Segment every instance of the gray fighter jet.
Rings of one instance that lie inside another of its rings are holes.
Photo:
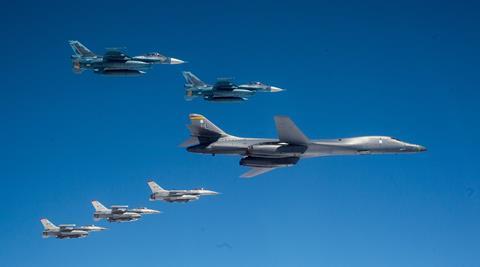
[[[108,229],[106,228],[93,225],[83,226],[78,226],[78,227],[74,224],[62,224],[57,226],[52,223],[47,219],[43,218],[41,222],[44,228],[44,230],[42,233],[43,238],[55,237],[60,239],[77,238],[83,238],[88,236],[89,232],[96,231],[102,231]]]
[[[229,102],[244,101],[257,92],[280,92],[285,90],[274,86],[266,85],[260,82],[253,82],[248,84],[236,85],[229,79],[223,78],[219,78],[214,85],[209,85],[204,83],[200,79],[190,72],[182,72],[186,82],[185,86],[186,90],[186,100],[191,100],[196,97],[203,97],[206,101],[224,102]]]
[[[165,190],[152,180],[148,180],[148,185],[153,193],[150,196],[150,201],[161,200],[168,202],[187,202],[197,200],[202,196],[209,195],[217,195],[218,193],[214,191],[208,190],[202,188],[190,190]]]
[[[146,208],[142,208],[128,209],[128,206],[117,206],[119,205],[112,206],[108,209],[98,201],[94,200],[92,204],[95,209],[94,220],[98,221],[102,219],[105,219],[110,222],[124,222],[135,221],[141,218],[142,214],[156,214],[161,212],[156,210]]]
[[[226,133],[203,116],[198,114],[190,114],[191,124],[187,126],[190,131],[191,137],[180,146],[186,147],[188,152],[208,154],[226,154],[241,155],[240,165],[253,168],[240,177],[249,178],[280,167],[294,166],[302,158],[338,155],[390,154],[405,153],[413,153],[426,151],[425,147],[404,142],[392,137],[384,136],[369,136],[323,140],[309,140],[288,116],[275,116],[275,122],[278,135],[278,139],[247,138],[237,137]]]
[[[81,73],[86,69],[91,69],[94,73],[115,76],[136,76],[141,75],[154,64],[181,64],[186,62],[181,60],[165,56],[155,52],[143,55],[131,57],[122,52],[120,49],[109,49],[102,57],[95,54],[78,41],[68,41],[73,50],[76,55],[72,55],[73,71],[76,73]]]

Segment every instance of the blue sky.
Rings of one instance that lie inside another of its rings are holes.
[[[290,266],[399,266],[479,266],[480,185],[478,157],[479,76],[480,44],[478,4],[465,1],[405,1],[279,2],[152,1],[72,2],[11,1],[3,4],[0,20],[2,55],[0,97],[0,180],[1,221],[0,256],[1,266]],[[296,167],[277,170],[251,180],[237,178],[246,170],[238,165],[239,158],[190,154],[178,146],[188,135],[188,113],[202,113],[229,133],[242,136],[272,137],[276,135],[272,118],[276,114],[290,115],[310,138],[329,138],[365,135],[388,135],[427,146],[429,151],[423,154],[320,158],[303,160]],[[126,46],[130,55],[156,51],[191,62],[180,66],[157,66],[140,78],[115,78],[98,76],[87,72],[76,76],[71,70],[69,39],[78,39],[99,54],[107,47]],[[135,223],[120,224],[99,223],[111,229],[80,240],[42,240],[40,218],[48,217],[55,223],[92,224],[92,198],[108,204],[124,204],[160,209],[164,214],[148,216]],[[200,101],[184,102],[181,70],[190,70],[207,82],[219,77],[235,77],[238,82],[258,80],[289,90],[275,95],[259,94],[246,103],[216,104]],[[166,188],[189,188],[203,186],[224,194],[187,204],[149,203],[146,180],[150,177]]]

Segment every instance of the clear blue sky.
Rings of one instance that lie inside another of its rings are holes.
[[[0,266],[249,266],[410,267],[479,266],[480,254],[479,99],[480,24],[479,5],[469,1],[399,1],[283,2],[143,1],[80,2],[62,1],[8,1],[2,4],[0,51],[2,55],[0,87],[0,201],[1,205]],[[290,115],[310,138],[329,138],[368,135],[389,135],[428,147],[425,154],[320,158],[303,160],[296,167],[277,170],[251,180],[243,180],[237,177],[246,170],[238,165],[239,158],[190,154],[178,146],[187,136],[188,113],[202,113],[227,131],[240,136],[276,137],[272,117],[277,114]],[[156,51],[191,62],[180,66],[158,66],[140,78],[114,78],[98,76],[88,72],[76,76],[71,70],[69,39],[78,39],[99,54],[107,47],[126,46],[130,55]],[[92,224],[92,198],[108,204],[125,204],[160,209],[164,214],[148,216],[135,223],[117,224],[99,223],[111,229],[80,240],[42,240],[40,218],[48,217],[55,223]],[[190,70],[207,82],[219,77],[235,77],[237,81],[260,80],[289,90],[275,95],[261,94],[242,104],[216,104],[200,101],[184,102],[181,70]],[[189,204],[148,203],[148,176],[167,188],[189,188],[202,186],[224,193]]]

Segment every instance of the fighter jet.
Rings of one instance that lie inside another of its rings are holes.
[[[187,126],[192,136],[181,145],[190,152],[208,154],[226,154],[243,156],[239,164],[252,168],[240,177],[247,178],[253,177],[280,167],[286,167],[295,165],[302,158],[339,155],[391,154],[404,153],[413,153],[426,151],[426,147],[401,141],[395,138],[386,136],[369,136],[320,140],[310,140],[294,123],[288,116],[274,116],[278,138],[274,139],[252,138],[246,138],[234,136],[225,132],[200,114],[190,114],[191,124]]]
[[[144,214],[154,214],[161,212],[156,210],[146,208],[142,208],[128,209],[128,206],[117,206],[119,205],[112,206],[108,209],[98,201],[94,200],[92,204],[95,209],[94,220],[98,221],[102,219],[105,219],[110,222],[124,222],[135,221],[139,219]]]
[[[44,218],[40,220],[44,227],[44,231],[42,233],[43,238],[55,237],[60,239],[77,238],[83,238],[88,236],[89,232],[96,231],[102,231],[107,229],[107,228],[96,226],[95,225],[81,226],[78,227],[74,224],[62,224],[57,226],[52,223],[47,219]]]
[[[165,190],[152,180],[148,180],[148,185],[153,193],[150,196],[150,201],[161,200],[168,202],[187,202],[197,200],[202,196],[207,195],[217,195],[218,193],[214,191],[207,190],[202,188],[190,190]]]
[[[214,85],[209,85],[204,83],[196,76],[190,72],[182,72],[186,82],[185,86],[186,90],[185,100],[191,100],[196,97],[203,97],[204,100],[216,102],[232,102],[248,100],[248,97],[252,96],[257,92],[280,92],[285,90],[274,86],[266,85],[260,82],[255,82],[239,85],[234,84],[231,79],[225,78],[219,78]]]
[[[133,57],[127,55],[119,49],[107,49],[107,52],[102,56],[98,56],[78,41],[71,40],[69,43],[75,54],[71,56],[73,65],[73,71],[76,73],[81,73],[86,69],[91,69],[94,73],[113,76],[136,76],[144,74],[147,69],[150,69],[153,64],[181,64],[186,62],[181,60],[165,56],[155,52]]]

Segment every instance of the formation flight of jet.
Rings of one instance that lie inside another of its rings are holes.
[[[92,204],[95,209],[94,215],[93,216],[96,221],[103,219],[105,219],[111,222],[124,222],[135,221],[141,218],[142,214],[154,214],[161,212],[156,210],[146,208],[142,208],[128,209],[128,206],[120,206],[116,205],[109,208],[107,208],[98,201],[94,200]]]
[[[102,57],[95,54],[78,41],[68,41],[75,54],[72,57],[73,69],[75,73],[81,73],[86,69],[93,70],[94,73],[115,76],[136,76],[141,75],[154,64],[181,64],[186,62],[181,60],[165,56],[155,52],[133,57],[127,55],[118,49],[109,49]]]
[[[156,183],[151,180],[147,182],[152,192],[150,196],[150,201],[161,200],[168,202],[187,202],[197,200],[202,196],[209,195],[217,195],[218,193],[214,191],[203,189],[204,188],[189,190],[166,190],[162,188]]]
[[[77,238],[82,238],[88,236],[89,232],[96,231],[102,231],[106,229],[106,228],[93,225],[83,226],[78,226],[78,227],[74,224],[62,224],[57,226],[52,223],[47,219],[43,218],[45,219],[41,219],[41,222],[44,228],[42,235],[44,238],[55,237],[60,239]]]
[[[302,158],[338,155],[388,154],[407,153],[412,153],[426,151],[425,147],[404,142],[392,137],[384,136],[369,136],[321,140],[309,140],[289,117],[278,116],[274,118],[278,135],[278,139],[248,138],[239,137],[228,134],[200,114],[190,114],[191,124],[187,126],[190,131],[191,137],[181,145],[190,152],[216,155],[220,154],[241,155],[240,165],[253,168],[240,177],[250,178],[280,167],[294,166]]]
[[[204,83],[200,79],[190,72],[183,72],[183,75],[186,81],[185,85],[186,91],[186,99],[191,100],[196,97],[204,97],[202,98],[208,101],[225,102],[244,101],[257,92],[280,92],[284,90],[274,86],[266,85],[260,82],[255,82],[247,84],[237,85],[233,83],[230,79],[218,79],[214,85],[209,85]]]

